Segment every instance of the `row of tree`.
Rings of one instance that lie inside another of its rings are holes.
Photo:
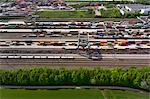
[[[150,67],[145,67],[140,69],[133,67],[132,68],[126,69],[117,68],[109,69],[102,69],[98,68],[94,69],[78,69],[74,70],[62,69],[53,69],[41,68],[29,69],[9,70],[0,70],[0,81],[1,85],[47,85],[51,86],[64,85],[88,85],[98,85],[102,86],[103,85],[107,86],[111,85],[116,86],[124,86],[136,88],[142,88],[148,90],[150,89]]]

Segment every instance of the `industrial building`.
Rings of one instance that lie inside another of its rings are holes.
[[[128,12],[133,13],[138,12],[142,14],[146,14],[149,15],[150,13],[150,5],[136,4],[118,4],[117,7],[118,7],[122,10],[120,11],[124,11],[120,13],[122,13],[122,14],[126,12]]]

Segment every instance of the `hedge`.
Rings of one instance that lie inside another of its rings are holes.
[[[65,86],[70,85],[78,85],[82,86],[82,85],[86,86],[90,85],[105,86],[124,86],[134,88],[140,88],[148,90],[150,89],[150,67],[139,68],[131,67],[133,68],[125,69],[120,68],[106,69],[97,68],[93,69],[76,69],[72,70],[64,69],[57,69],[39,68],[29,69],[9,70],[0,70],[0,81],[1,85],[22,85],[26,86],[31,85],[46,85],[50,86],[65,85]]]

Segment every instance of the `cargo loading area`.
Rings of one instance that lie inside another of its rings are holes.
[[[83,66],[88,67],[92,66],[96,67],[111,66],[144,66],[149,65],[150,55],[150,44],[149,40],[150,36],[150,27],[149,23],[144,24],[141,17],[140,20],[133,21],[129,20],[115,21],[98,21],[94,22],[90,21],[61,21],[55,22],[57,21],[40,21],[36,20],[34,23],[29,21],[21,20],[12,20],[5,22],[0,22],[0,55],[1,67],[5,69],[8,65],[8,68],[19,68],[19,66],[23,67],[23,68],[30,65],[33,66],[37,65],[37,67],[41,67],[42,65],[47,66],[50,68],[56,66],[61,67],[61,65],[66,66]]]

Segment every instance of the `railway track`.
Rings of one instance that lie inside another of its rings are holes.
[[[59,60],[43,59],[31,59],[33,60],[27,59],[0,59],[0,65],[1,69],[9,69],[26,68],[40,67],[57,68],[75,68],[84,67],[82,68],[86,67],[90,68],[97,67],[113,67],[117,66],[126,68],[126,67],[137,66],[135,67],[146,66],[150,66],[150,64],[149,59],[145,60],[147,59],[142,60],[144,59],[137,60],[139,59],[129,59],[131,60],[127,59],[103,59],[98,61],[88,60],[90,59],[86,59],[78,60],[80,59],[70,60]]]

